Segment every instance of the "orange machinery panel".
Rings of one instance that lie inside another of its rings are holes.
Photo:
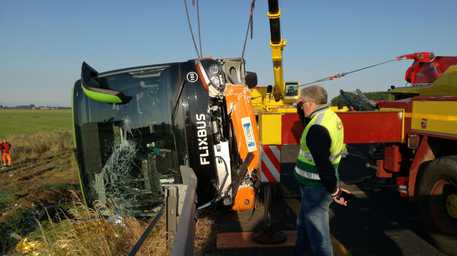
[[[244,160],[249,152],[254,153],[254,158],[248,166],[248,171],[250,172],[258,168],[260,160],[260,153],[259,134],[257,122],[251,105],[249,89],[243,85],[237,85],[227,84],[225,91],[225,95],[228,114],[231,116],[231,121],[234,129],[234,133],[236,138],[238,151],[240,153],[240,157]]]

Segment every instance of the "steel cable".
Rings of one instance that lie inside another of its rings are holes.
[[[243,59],[244,57],[247,44],[247,41],[249,33],[250,31],[251,38],[252,40],[253,34],[253,14],[255,6],[255,0],[251,0],[250,8],[250,12],[248,22],[245,36],[244,41],[241,57]]]
[[[367,69],[382,65],[388,63],[399,60],[397,59],[399,58],[394,58],[396,59],[392,59],[388,60],[378,63],[367,66],[350,71],[341,73],[337,73],[337,74],[320,79],[314,81],[301,84],[300,85],[299,87],[303,87],[309,85],[318,83],[326,81],[334,80],[340,78],[341,78],[349,74],[361,71]]]
[[[156,224],[158,222],[164,211],[165,206],[166,205],[162,204],[161,208],[157,215],[154,217],[141,236],[132,248],[128,255],[129,256],[135,256],[141,247],[144,242],[151,232]]]
[[[187,0],[183,0],[184,2],[186,14],[188,24],[191,35],[195,50],[196,50],[197,56],[198,57],[200,57],[200,55],[195,38],[193,31],[192,26],[190,19],[188,7],[187,2]]]
[[[203,55],[202,48],[201,31],[200,14],[199,4],[199,0],[196,0],[197,16],[198,31],[199,45],[200,55],[200,59]]]

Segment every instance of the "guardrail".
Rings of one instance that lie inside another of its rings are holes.
[[[183,184],[175,184],[167,185],[163,188],[165,195],[165,204],[157,215],[151,222],[133,247],[128,255],[131,256],[135,256],[141,247],[143,243],[149,235],[160,217],[164,210],[166,214],[166,225],[168,248],[170,248],[172,256],[182,256],[193,255],[193,244],[195,232],[196,216],[196,207],[197,197],[196,193],[197,179],[192,168],[185,166],[180,166],[180,170]]]
[[[181,166],[180,169],[183,181],[183,185],[179,185],[175,186],[177,192],[171,192],[172,190],[168,191],[172,193],[167,197],[167,228],[168,234],[175,234],[173,240],[168,239],[172,244],[171,256],[193,255],[193,244],[195,232],[196,217],[196,206],[197,198],[196,193],[197,179],[192,168],[185,166]],[[177,194],[177,198],[173,196]]]

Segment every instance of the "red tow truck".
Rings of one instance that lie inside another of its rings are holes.
[[[384,179],[393,179],[397,185],[400,195],[418,202],[421,216],[431,238],[438,247],[447,253],[453,255],[457,254],[457,57],[437,56],[427,52],[404,55],[409,59],[415,60],[406,72],[405,80],[411,84],[407,87],[392,87],[389,92],[393,96],[393,100],[385,100],[377,102],[375,111],[351,111],[338,113],[344,124],[345,130],[345,139],[347,144],[376,144],[384,150],[383,158],[377,160],[376,169],[376,177]]]

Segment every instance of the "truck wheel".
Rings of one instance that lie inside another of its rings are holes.
[[[418,198],[420,202],[422,216],[428,230],[431,238],[435,243],[435,245],[445,252],[451,255],[457,255],[457,156],[447,156],[435,160],[426,165],[419,182],[418,191]]]

